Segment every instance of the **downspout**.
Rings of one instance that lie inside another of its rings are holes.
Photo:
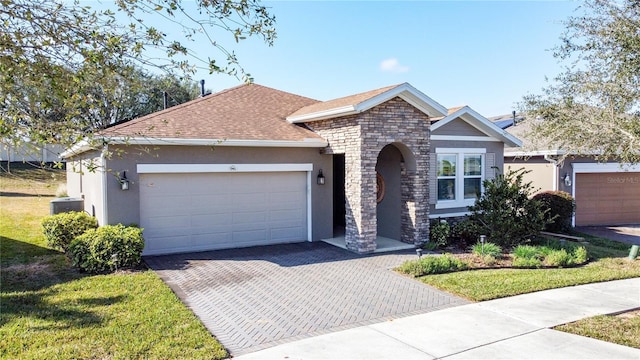
[[[548,157],[550,156],[545,154],[543,159],[553,164],[553,182],[552,186],[554,191],[558,191],[558,161],[555,159]]]
[[[101,153],[100,157],[102,173],[101,181],[102,193],[102,219],[99,219],[100,225],[101,226],[107,225],[108,213],[108,205],[107,207],[108,199],[108,190],[107,192],[108,179],[106,159],[106,155],[108,151],[108,145],[105,145]]]

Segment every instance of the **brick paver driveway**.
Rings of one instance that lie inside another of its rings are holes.
[[[468,302],[398,274],[390,270],[407,259],[416,259],[416,254],[411,251],[361,256],[322,242],[305,243],[150,257],[144,259],[201,320],[217,339],[235,356],[306,337],[464,304]]]

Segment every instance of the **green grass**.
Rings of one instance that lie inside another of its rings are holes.
[[[425,276],[419,279],[425,283],[474,301],[482,301],[511,296],[543,290],[590,283],[636,277],[640,276],[640,261],[631,262],[622,258],[611,258],[598,260],[578,268],[550,269],[508,269],[467,271],[445,274]]]
[[[60,179],[48,177],[23,181],[0,174],[0,240],[0,359],[59,359],[82,358],[119,359],[221,359],[228,356],[227,352],[208,332],[201,323],[179,300],[175,295],[153,272],[148,270],[92,276],[78,272],[70,267],[67,258],[60,252],[47,248],[40,227],[40,219],[48,213],[49,203]]]
[[[640,311],[628,313],[616,316],[604,315],[585,319],[575,322],[556,327],[555,330],[558,330],[605,341],[640,349]]]
[[[590,244],[585,246],[592,261],[584,266],[571,268],[545,269],[515,269],[477,270],[424,276],[420,278],[422,282],[465,298],[476,301],[482,301],[555,288],[635,277],[640,277],[640,258],[630,262],[627,257],[630,245],[621,244],[600,238],[589,238]]]

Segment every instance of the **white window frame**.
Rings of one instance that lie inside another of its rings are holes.
[[[476,199],[464,199],[464,155],[481,155],[481,193],[484,193],[483,183],[486,177],[485,170],[485,160],[486,148],[436,148],[436,164],[437,164],[437,155],[456,155],[456,164],[455,185],[456,191],[455,196],[455,200],[436,200],[435,209],[440,209],[459,208],[471,206],[475,203]],[[435,176],[432,181],[436,181],[436,191],[438,184],[438,179],[437,168],[432,170]],[[438,192],[437,190],[435,196],[437,197]]]

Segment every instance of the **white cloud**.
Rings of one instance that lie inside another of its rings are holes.
[[[383,60],[380,64],[380,70],[382,71],[396,73],[404,73],[409,71],[409,67],[408,66],[400,65],[398,59],[394,58],[388,58],[390,59]]]

